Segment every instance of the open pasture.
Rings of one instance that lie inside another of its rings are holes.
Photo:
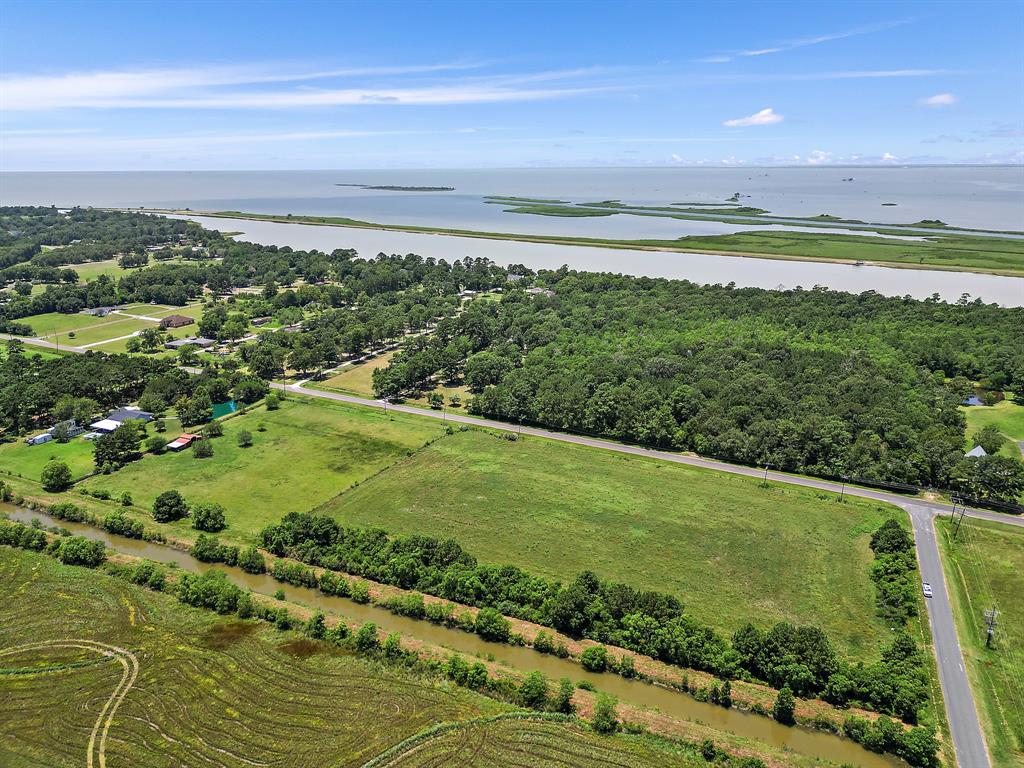
[[[358,481],[362,482],[442,433],[441,425],[409,416],[395,415],[311,399],[289,398],[274,412],[261,407],[223,422],[224,435],[213,440],[214,457],[198,460],[190,450],[145,457],[112,474],[93,477],[84,483],[88,489],[109,491],[115,497],[128,490],[136,502],[148,509],[157,495],[168,489],[177,489],[191,502],[218,502],[225,507],[229,527],[224,534],[250,541],[263,526],[277,521],[289,511],[305,511],[328,500]],[[238,434],[244,430],[252,433],[253,445],[245,449],[238,445]],[[188,526],[187,519],[176,524]]]
[[[781,620],[820,626],[844,654],[854,658],[874,658],[890,632],[875,615],[874,588],[869,577],[872,555],[868,546],[871,532],[886,518],[901,514],[896,508],[852,499],[841,505],[830,495],[778,484],[764,490],[756,480],[534,438],[510,442],[476,429],[445,437],[317,509],[347,524],[379,526],[396,533],[418,533],[452,537],[483,562],[514,564],[541,575],[566,580],[585,570],[638,587],[675,593],[697,618],[730,634],[750,619],[762,625]]]

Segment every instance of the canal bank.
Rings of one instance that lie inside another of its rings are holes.
[[[895,758],[871,753],[854,742],[826,732],[783,726],[767,717],[705,703],[675,691],[617,675],[588,672],[575,662],[539,653],[529,648],[485,641],[477,635],[420,620],[395,615],[378,606],[326,595],[317,590],[280,583],[268,574],[249,574],[235,567],[202,563],[186,552],[161,544],[122,537],[85,524],[58,520],[40,512],[0,503],[0,512],[15,520],[29,523],[34,517],[46,525],[54,525],[90,539],[101,541],[112,550],[137,557],[174,565],[185,571],[199,573],[214,569],[224,571],[233,583],[259,594],[272,595],[281,589],[286,600],[349,618],[358,623],[373,622],[385,632],[394,632],[436,646],[471,656],[490,659],[521,674],[538,670],[550,679],[567,678],[584,681],[626,703],[658,711],[674,719],[688,721],[770,745],[776,748],[835,763],[874,768],[891,768],[905,764]]]

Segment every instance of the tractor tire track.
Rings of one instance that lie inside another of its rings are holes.
[[[107,657],[116,659],[122,666],[123,672],[121,679],[105,703],[92,729],[88,743],[86,764],[87,768],[106,768],[106,745],[109,732],[118,708],[135,682],[139,669],[137,657],[131,652],[123,648],[89,640],[55,640],[44,641],[0,649],[0,658],[22,652],[50,648],[75,648],[93,651]]]

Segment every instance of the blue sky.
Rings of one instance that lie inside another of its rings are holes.
[[[588,166],[874,163],[1024,162],[1024,2],[838,3],[479,3],[378,2],[374,3],[6,2],[0,12],[0,168],[7,170],[256,169]]]

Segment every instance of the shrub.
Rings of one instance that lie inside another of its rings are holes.
[[[779,722],[786,725],[791,725],[795,723],[795,698],[792,691],[788,686],[784,686],[779,692],[775,701],[772,712],[774,719]]]
[[[257,574],[264,573],[266,569],[265,559],[255,546],[251,546],[243,549],[238,558],[238,566],[248,573]]]
[[[280,406],[280,398],[278,394],[274,393],[271,393],[266,396],[265,401],[267,410],[277,410]]]
[[[603,672],[607,667],[607,649],[603,646],[591,646],[584,650],[580,657],[580,661],[584,668],[592,672]]]
[[[367,652],[375,650],[379,647],[379,642],[376,624],[372,622],[366,622],[356,633],[354,639],[355,648],[361,652]]]
[[[149,438],[146,442],[146,449],[150,452],[156,454],[162,453],[165,450],[168,443],[168,439],[162,435],[158,434]]]
[[[214,453],[213,446],[210,440],[199,440],[193,443],[192,450],[194,458],[200,459],[213,457]]]
[[[105,548],[102,542],[90,540],[80,536],[73,536],[60,539],[54,542],[53,553],[62,563],[70,565],[79,565],[94,568],[101,564],[106,559]]]
[[[476,617],[474,627],[476,634],[485,639],[497,642],[507,642],[510,634],[510,622],[494,608],[481,608]]]
[[[171,490],[161,493],[155,500],[153,506],[153,517],[155,521],[163,523],[176,521],[185,517],[188,515],[188,507],[181,495],[177,490]]]
[[[48,509],[49,514],[58,519],[73,522],[83,522],[89,519],[89,515],[85,510],[70,502],[62,502],[57,504],[51,505]]]
[[[201,533],[197,538],[190,551],[195,558],[203,562],[221,562],[231,565],[236,565],[239,557],[239,552],[237,547],[220,544],[218,538]]]
[[[606,734],[614,733],[618,727],[618,718],[615,708],[616,700],[612,697],[606,694],[599,694],[597,698],[591,718],[591,726],[597,733]]]
[[[226,525],[224,509],[220,504],[209,502],[197,504],[192,511],[192,527],[197,530],[216,533],[224,529]]]
[[[397,633],[391,633],[386,637],[384,642],[381,647],[385,658],[392,660],[396,660],[404,654],[401,646],[400,635]]]
[[[547,682],[543,674],[538,671],[533,671],[527,675],[521,684],[518,693],[518,700],[521,705],[536,710],[542,710],[546,708],[548,700]]]
[[[422,595],[415,594],[393,596],[384,602],[384,607],[393,613],[418,619],[424,618],[426,612],[424,601]]]
[[[351,598],[355,603],[364,604],[369,603],[370,599],[369,591],[365,583],[360,581],[350,583],[350,594]]]
[[[306,635],[315,639],[324,639],[326,632],[325,617],[322,611],[317,611],[307,622],[305,628]]]
[[[56,460],[51,460],[44,467],[41,473],[41,480],[44,490],[51,492],[59,492],[67,490],[72,485],[72,477],[70,469],[65,462]]]
[[[178,597],[181,602],[197,607],[210,608],[222,614],[230,613],[236,611],[239,601],[243,595],[242,590],[230,582],[223,571],[212,570],[200,575],[181,573],[178,585]]]
[[[473,664],[467,672],[465,685],[469,688],[478,690],[487,686],[489,680],[489,676],[486,668],[483,663],[478,661]]]
[[[128,517],[123,512],[119,511],[105,516],[101,522],[101,527],[109,532],[131,538],[140,539],[143,537],[144,529],[143,524]]]
[[[253,437],[251,432],[247,430],[241,430],[237,436],[237,442],[239,446],[245,448],[253,446]]]
[[[552,703],[552,708],[556,711],[565,714],[573,714],[575,710],[575,706],[572,701],[574,690],[573,683],[567,678],[562,678],[559,682],[558,690]]]
[[[203,432],[204,437],[209,438],[219,437],[223,435],[223,425],[218,421],[212,421],[204,427]]]

